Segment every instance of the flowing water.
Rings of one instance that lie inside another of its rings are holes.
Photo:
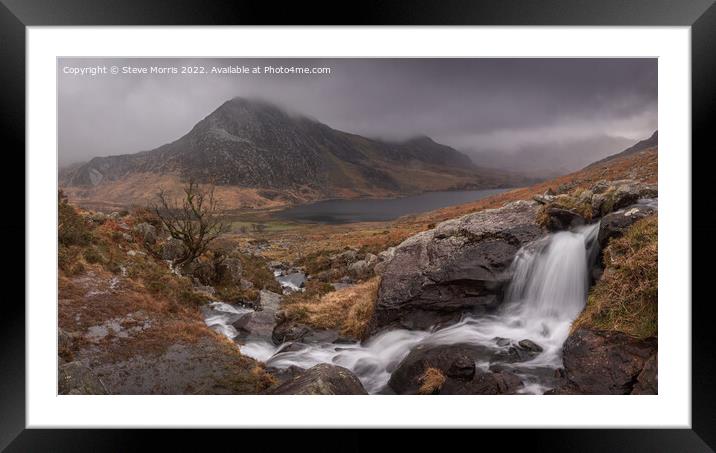
[[[320,343],[306,345],[302,350],[281,352],[285,345],[277,346],[267,342],[253,342],[240,346],[242,353],[280,369],[294,365],[305,369],[320,363],[332,363],[348,368],[357,375],[369,393],[384,393],[391,373],[415,346],[422,343],[428,345],[465,344],[478,345],[495,352],[491,359],[475,364],[482,369],[499,362],[500,353],[506,353],[521,340],[528,339],[539,345],[544,351],[522,362],[503,365],[512,368],[523,379],[522,393],[543,393],[548,388],[555,369],[561,367],[561,348],[568,335],[571,323],[584,307],[589,284],[589,271],[598,251],[596,243],[599,224],[594,224],[571,231],[558,232],[525,247],[518,252],[512,265],[513,277],[507,290],[504,304],[499,312],[481,317],[465,317],[458,323],[433,331],[413,331],[398,329],[379,334],[361,343],[347,344]]]

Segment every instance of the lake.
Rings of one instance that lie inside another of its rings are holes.
[[[381,199],[329,200],[294,207],[278,212],[277,217],[287,220],[335,224],[372,221],[389,221],[405,215],[420,213],[479,200],[511,189],[490,189],[483,190],[430,192],[417,195],[399,198]]]

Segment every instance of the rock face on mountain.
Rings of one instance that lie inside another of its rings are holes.
[[[530,201],[516,201],[501,208],[482,211],[440,223],[435,229],[426,231],[408,239],[395,248],[392,258],[381,267],[382,278],[371,326],[373,332],[389,326],[398,326],[411,329],[423,329],[441,322],[454,320],[462,314],[468,312],[478,313],[495,307],[499,304],[504,286],[509,280],[508,269],[516,253],[522,246],[539,238],[547,233],[536,223],[537,203]]]
[[[372,195],[381,196],[422,191],[506,186],[518,181],[509,181],[507,173],[477,168],[467,156],[449,147],[437,143],[425,136],[398,143],[379,141],[336,130],[310,118],[293,115],[265,102],[235,98],[225,103],[194,126],[190,132],[177,140],[153,150],[132,154],[95,158],[61,176],[62,186],[88,188],[115,183],[133,175],[173,175],[182,180],[193,178],[199,182],[265,190],[261,195],[270,198],[290,190],[295,197],[315,198]]]

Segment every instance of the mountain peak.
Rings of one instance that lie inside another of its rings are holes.
[[[151,151],[108,158],[95,158],[68,177],[69,185],[94,186],[124,179],[133,174],[175,175],[184,180],[193,178],[198,181],[238,187],[290,191],[307,191],[318,197],[334,196],[338,193],[357,195],[394,195],[426,190],[441,190],[459,187],[483,187],[500,185],[500,178],[480,173],[467,156],[424,135],[402,142],[383,142],[336,130],[308,117],[294,114],[266,100],[235,97],[225,102],[193,127],[191,131],[177,140]],[[430,175],[429,182],[422,181],[426,174]]]

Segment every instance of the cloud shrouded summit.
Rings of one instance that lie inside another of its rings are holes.
[[[423,135],[470,154],[477,163],[513,166],[518,159],[521,169],[574,167],[600,159],[650,135],[657,127],[657,59],[280,59],[200,59],[62,59],[58,62],[59,80],[59,154],[60,166],[88,160],[92,157],[132,153],[152,149],[185,135],[193,126],[227,100],[237,97],[267,100],[293,112],[311,117],[333,128],[370,137],[394,140]],[[160,74],[79,76],[62,73],[63,66],[90,66],[99,65],[169,66],[196,65],[297,66],[330,67],[330,75],[217,75],[204,77]],[[535,160],[533,166],[524,160]]]

